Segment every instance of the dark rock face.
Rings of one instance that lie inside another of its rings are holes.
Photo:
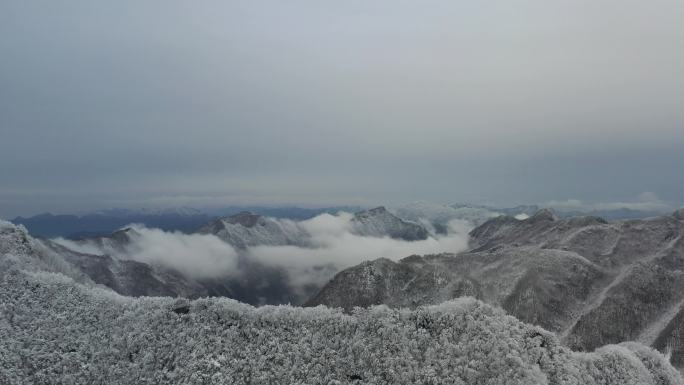
[[[403,220],[389,212],[386,208],[381,206],[373,209],[356,213],[352,219],[353,232],[358,235],[365,236],[379,237],[388,236],[392,238],[410,241],[423,240],[428,238],[429,234],[427,230],[420,224]]]
[[[684,223],[677,215],[611,222],[595,217],[556,218],[551,211],[543,210],[523,221],[503,216],[488,221],[471,232],[471,251],[455,255],[450,254],[408,258],[396,263],[386,260],[372,261],[343,271],[309,301],[310,305],[323,304],[350,309],[356,306],[385,303],[390,306],[407,307],[436,303],[452,298],[469,295],[501,307],[521,320],[542,326],[559,334],[564,342],[573,348],[590,351],[605,344],[636,340],[663,350],[670,348],[675,366],[684,367],[684,302]]]

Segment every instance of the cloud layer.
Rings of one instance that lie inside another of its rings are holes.
[[[358,1],[279,0],[245,1],[120,0],[103,8],[89,0],[53,1],[0,1],[0,176],[0,217],[44,212],[155,204],[190,205],[283,204],[396,204],[420,199],[443,202],[462,201],[506,205],[518,202],[544,202],[557,197],[575,197],[587,202],[623,200],[649,189],[667,200],[683,204],[684,82],[682,41],[684,2],[671,0],[500,0]]]
[[[64,239],[56,239],[57,242],[76,251],[93,254],[108,254],[119,258],[130,259],[155,265],[161,265],[179,271],[192,278],[212,278],[229,276],[237,271],[238,254],[233,247],[213,235],[185,234],[178,232],[167,232],[157,229],[152,229],[139,225],[131,225],[129,233],[132,242],[122,247],[113,247],[107,244],[101,245],[94,243],[78,243]]]
[[[446,235],[431,235],[428,239],[419,241],[407,241],[385,237],[370,237],[353,234],[351,222],[352,214],[341,212],[337,215],[323,214],[297,224],[308,233],[304,242],[307,246],[257,246],[238,251],[214,235],[185,234],[177,232],[167,232],[138,225],[131,225],[129,232],[131,243],[121,247],[107,242],[101,243],[92,242],[80,243],[63,239],[56,239],[60,244],[77,251],[93,254],[107,254],[126,259],[161,265],[180,271],[193,278],[215,278],[240,274],[238,258],[243,257],[250,261],[281,269],[287,272],[292,288],[302,288],[308,285],[320,286],[327,282],[336,272],[364,261],[385,258],[396,260],[415,254],[421,255],[447,252],[456,253],[467,249],[470,225],[459,220],[450,221]]]
[[[290,274],[292,285],[299,286],[308,284],[321,285],[331,278],[331,273],[362,262],[379,258],[387,258],[395,261],[414,254],[421,255],[449,252],[456,253],[467,250],[470,225],[458,220],[450,221],[446,235],[431,235],[428,239],[410,242],[398,239],[360,236],[352,233],[350,224],[351,214],[343,213],[336,216],[324,214],[310,220],[301,222],[301,226],[307,230],[311,236],[309,243],[313,247],[287,246],[259,246],[250,248],[247,252],[250,257],[262,263],[283,268]],[[319,267],[329,267],[324,270]]]

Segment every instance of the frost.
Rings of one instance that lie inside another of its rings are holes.
[[[561,346],[555,335],[540,328],[525,324],[497,309],[471,298],[465,298],[410,310],[379,306],[355,309],[351,315],[328,307],[301,308],[286,306],[266,306],[257,308],[228,299],[215,298],[190,301],[164,297],[131,298],[117,295],[105,289],[79,282],[55,268],[39,244],[17,228],[7,227],[1,231],[3,251],[0,255],[0,384],[210,384],[487,384],[658,385],[683,384],[680,375],[660,353],[635,343],[608,346],[591,353],[578,353]]]

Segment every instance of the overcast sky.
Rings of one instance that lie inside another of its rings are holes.
[[[170,205],[291,204],[305,205],[398,203],[416,200],[505,204],[576,200],[587,202],[627,201],[653,197],[677,206],[684,203],[684,4],[679,0],[490,0],[407,1],[403,0],[179,1],[7,0],[0,2],[0,217],[114,207]]]

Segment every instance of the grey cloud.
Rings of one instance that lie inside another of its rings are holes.
[[[665,200],[681,203],[684,132],[684,75],[681,70],[684,5],[676,1],[593,0],[460,2],[348,1],[325,4],[311,0],[287,2],[209,1],[200,4],[177,1],[119,2],[104,5],[82,0],[59,1],[6,1],[0,4],[0,170],[0,216],[35,213],[41,207],[72,211],[82,195],[100,207],[115,199],[124,200],[192,196],[253,196],[255,201],[306,203],[311,195],[321,202],[359,201],[391,203],[418,199],[504,203],[537,202],[574,197],[587,201],[623,200],[644,191],[654,191]]]

